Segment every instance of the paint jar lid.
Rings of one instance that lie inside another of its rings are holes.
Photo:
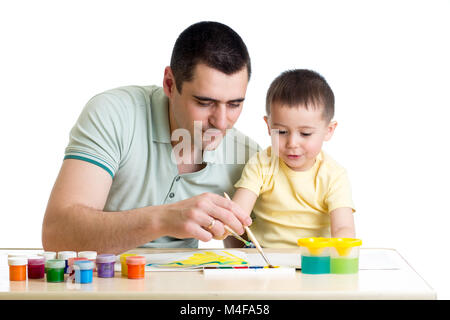
[[[9,257],[8,260],[8,265],[12,266],[16,266],[27,265],[27,258],[25,257]]]
[[[78,252],[78,257],[81,257],[89,259],[96,259],[97,253],[96,251],[80,251],[82,252]]]
[[[137,254],[121,254],[120,257],[120,261],[121,263],[125,263],[126,262],[126,258],[132,256],[137,256]]]
[[[98,263],[111,263],[116,261],[116,258],[114,254],[102,254],[97,256],[96,261]]]
[[[78,261],[74,261],[74,265],[79,267],[81,271],[82,270],[89,270],[94,269],[95,265],[93,261],[87,260],[76,260]]]
[[[58,259],[65,260],[66,260],[70,258],[77,257],[77,255],[75,251],[59,251],[57,257],[58,255]]]
[[[326,238],[318,237],[311,237],[309,238],[302,238],[297,240],[298,245],[310,248],[322,248],[329,247],[330,245],[330,239]]]
[[[332,238],[331,241],[331,245],[334,247],[341,247],[346,248],[360,246],[362,245],[362,240],[358,239],[350,238]]]
[[[8,253],[8,258],[12,257],[16,257],[27,258],[27,255],[23,254],[18,254],[10,253],[9,255]]]
[[[75,261],[85,260],[89,260],[86,258],[81,257],[78,257],[74,258],[69,258],[68,261],[68,265],[73,265]]]
[[[54,269],[58,269],[65,268],[65,260],[55,259],[51,259],[53,260],[47,260],[46,263],[46,267],[49,268]]]
[[[45,258],[41,256],[29,256],[28,259],[28,264],[31,265],[43,265],[45,262]]]
[[[42,256],[47,260],[57,259],[56,258],[56,252],[48,251],[45,252],[37,254],[40,256]]]
[[[126,263],[129,264],[134,265],[138,265],[145,264],[146,262],[145,257],[141,256],[128,256],[126,259]]]

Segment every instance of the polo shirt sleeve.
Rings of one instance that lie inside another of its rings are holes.
[[[88,162],[96,165],[108,172],[113,179],[119,167],[120,161],[126,145],[127,134],[126,133],[127,128],[126,123],[129,117],[123,105],[119,99],[112,94],[106,93],[102,93],[95,96],[87,103],[70,133],[69,143],[65,150],[65,155],[64,159],[76,159]]]
[[[351,208],[354,213],[355,211],[354,204],[352,199],[351,186],[346,169],[341,169],[334,174],[331,178],[327,195],[325,199],[325,203],[327,204],[329,213],[336,209],[341,208],[347,207]]]
[[[258,197],[263,187],[265,179],[265,168],[267,165],[262,158],[262,154],[266,151],[261,151],[256,153],[249,159],[244,168],[240,180],[234,185],[236,189],[237,188],[245,188],[255,193]]]

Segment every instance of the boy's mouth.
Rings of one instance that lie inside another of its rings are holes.
[[[290,159],[294,159],[292,160],[298,159],[302,156],[298,155],[295,155],[289,154],[286,156]]]

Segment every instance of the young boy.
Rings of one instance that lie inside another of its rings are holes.
[[[277,248],[297,246],[297,239],[308,237],[355,237],[353,214],[354,210],[351,194],[351,190],[346,170],[321,150],[323,142],[331,139],[337,124],[333,119],[334,113],[334,95],[330,87],[322,76],[313,71],[300,69],[284,72],[273,81],[268,91],[266,99],[266,111],[268,115],[264,117],[272,142],[272,146],[254,155],[247,163],[240,179],[235,185],[237,189],[233,197],[234,201],[250,214],[253,210],[251,230],[262,246]],[[225,239],[225,247],[235,247],[243,245],[231,236]]]

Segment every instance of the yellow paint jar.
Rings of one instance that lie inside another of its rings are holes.
[[[122,276],[128,276],[128,267],[126,262],[126,258],[132,256],[137,256],[137,254],[121,254],[120,257],[121,268],[121,272]]]

